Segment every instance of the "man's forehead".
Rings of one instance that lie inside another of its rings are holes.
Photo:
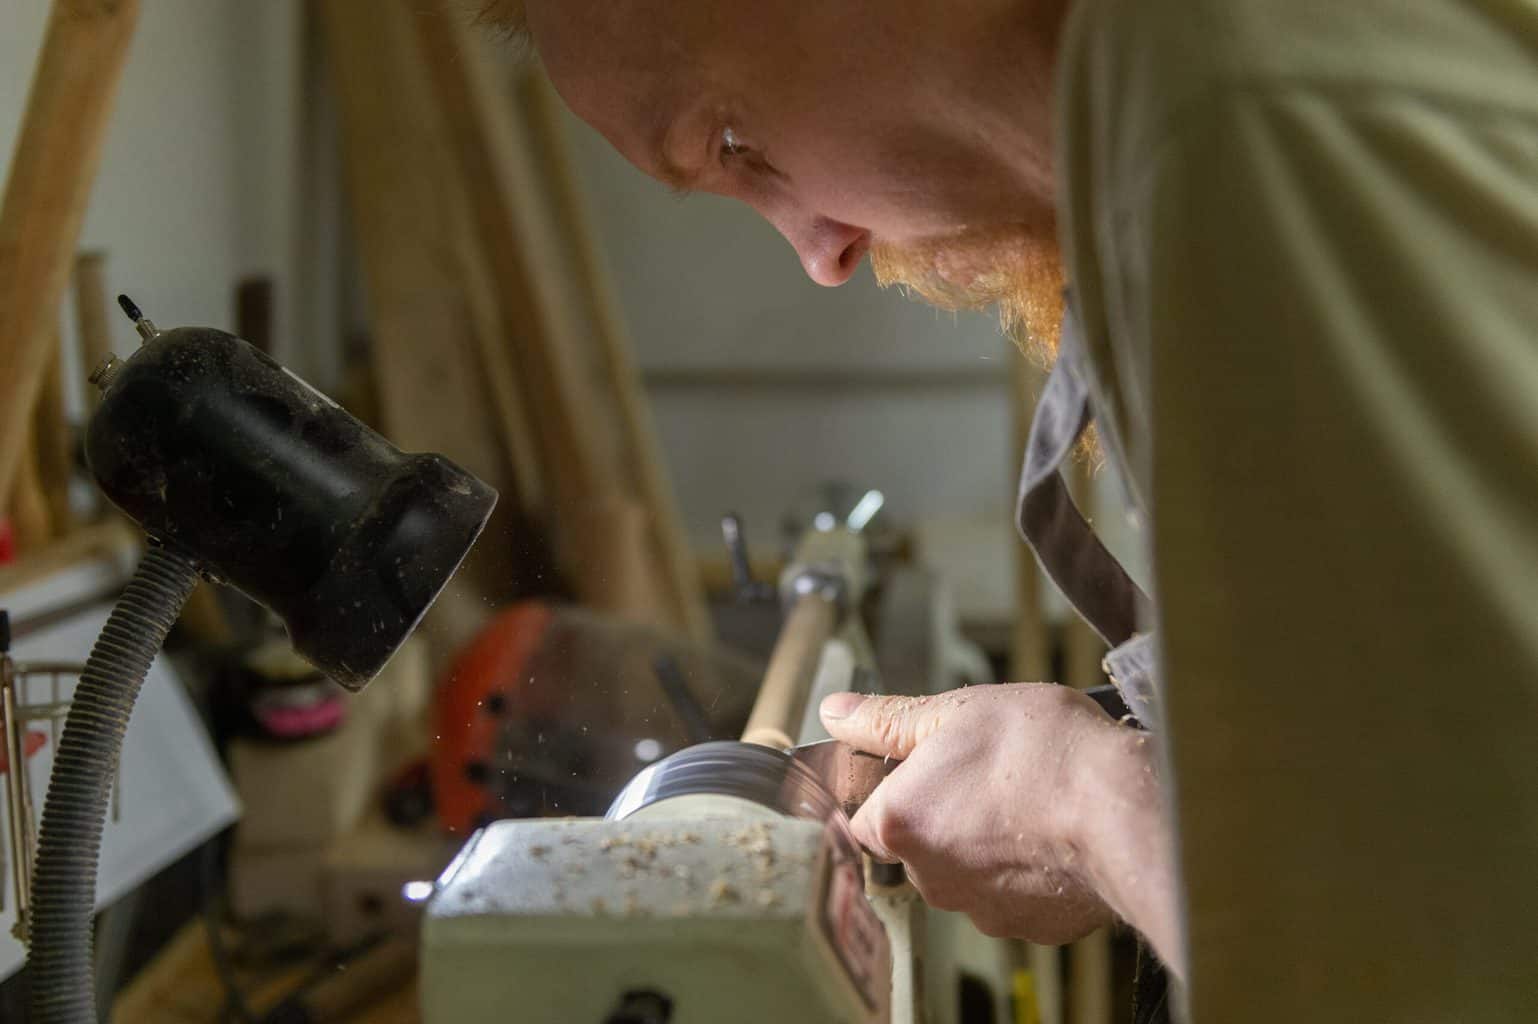
[[[714,0],[528,0],[529,19],[535,44],[557,89],[575,113],[606,137],[619,151],[642,170],[678,188],[688,185],[681,170],[668,156],[668,133],[712,96],[720,96],[742,62],[743,39],[754,34],[740,24],[746,12]]]
[[[609,75],[580,81],[564,87],[552,73],[552,79],[574,112],[602,135],[628,160],[642,170],[672,185],[681,185],[681,173],[667,156],[666,143],[676,104],[656,82],[626,82]]]
[[[541,57],[555,87],[574,113],[605,136],[621,153],[644,170],[666,180],[672,168],[659,162],[666,133],[686,94],[681,63],[666,67],[659,42],[617,32],[607,24],[592,32],[582,32],[583,22],[575,19],[564,26],[556,19],[537,36]]]

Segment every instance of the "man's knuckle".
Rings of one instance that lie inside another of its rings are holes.
[[[879,807],[871,823],[875,838],[885,849],[898,854],[912,850],[916,833],[915,825],[910,816],[906,813],[889,805]]]

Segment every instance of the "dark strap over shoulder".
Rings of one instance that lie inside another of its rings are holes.
[[[1071,311],[1065,314],[1058,357],[1036,409],[1027,445],[1018,501],[1018,527],[1043,568],[1078,613],[1113,649],[1107,663],[1121,696],[1140,721],[1153,723],[1156,707],[1152,691],[1152,649],[1149,636],[1136,637],[1140,606],[1146,605],[1146,597],[1097,537],[1074,503],[1060,470],[1093,418],[1087,372],[1077,330]],[[1169,975],[1140,939],[1133,1008],[1134,1024],[1170,1024]]]
[[[1093,418],[1089,390],[1077,328],[1071,312],[1064,317],[1058,358],[1038,403],[1027,444],[1018,501],[1018,527],[1046,573],[1083,618],[1112,648],[1127,642],[1137,632],[1138,607],[1147,600],[1113,555],[1102,545],[1074,503],[1060,468]]]

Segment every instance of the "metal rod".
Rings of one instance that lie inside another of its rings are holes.
[[[30,765],[26,756],[24,724],[19,721],[15,742],[22,756],[18,766],[13,764],[12,773],[17,776],[21,800],[19,814],[22,860],[25,870],[27,902],[18,901],[16,927],[17,938],[27,942],[30,920],[24,915],[29,909],[36,845],[36,818],[30,773]],[[12,703],[14,708],[18,702],[19,692],[13,688]]]
[[[15,674],[19,676],[39,675],[47,673],[55,673],[78,676],[83,669],[83,665],[77,662],[49,661],[13,661]]]
[[[884,505],[885,501],[884,495],[881,491],[873,489],[865,493],[846,518],[846,526],[853,532],[857,533],[862,532]]]
[[[754,582],[750,560],[740,518],[734,513],[728,513],[721,518],[721,528],[728,555],[734,586],[740,591],[752,586]]]
[[[29,934],[29,904],[35,846],[35,814],[29,765],[26,755],[27,723],[43,719],[50,720],[51,741],[57,750],[60,718],[67,714],[70,702],[60,699],[61,675],[79,676],[81,665],[62,662],[13,662],[7,657],[0,661],[0,713],[3,717],[4,748],[8,764],[5,781],[6,801],[6,840],[3,846],[10,856],[0,855],[0,876],[5,874],[5,860],[11,861],[11,888],[17,910],[12,934],[25,943]],[[28,688],[35,676],[49,675],[50,702],[44,704],[27,704]],[[0,878],[0,893],[4,888],[4,879]],[[5,907],[0,897],[0,910]]]
[[[9,816],[8,841],[12,865],[12,888],[16,909],[16,924],[13,930],[18,938],[25,938],[27,901],[30,888],[29,799],[25,791],[23,727],[16,714],[17,707],[14,668],[7,659],[0,671],[0,714],[4,714],[4,738],[7,760],[6,787]]]
[[[9,858],[6,851],[11,845],[10,837],[14,827],[14,812],[12,803],[7,796],[6,805],[5,834],[6,840],[0,843],[0,911],[5,910],[6,866]],[[11,717],[4,715],[3,697],[0,700],[0,728],[6,735],[0,738],[1,749],[9,750],[12,744],[9,738],[12,725]],[[14,678],[14,664],[5,653],[0,653],[0,679]],[[8,759],[7,764],[8,774],[10,763]]]
[[[5,899],[6,877],[7,873],[6,868],[8,858],[6,850],[9,845],[9,841],[0,843],[0,913],[5,910],[6,903]],[[6,815],[4,826],[5,835],[9,836],[11,819],[9,801],[7,801]]]
[[[67,716],[70,701],[59,701],[33,705],[23,704],[18,709],[18,716],[21,721],[38,721],[46,719],[56,720]]]
[[[653,668],[660,687],[668,701],[684,726],[690,744],[707,742],[713,738],[709,715],[690,689],[677,659],[669,654],[662,654],[653,660]]]

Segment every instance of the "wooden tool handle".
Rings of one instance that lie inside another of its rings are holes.
[[[837,609],[831,600],[816,594],[809,594],[800,598],[792,608],[779,634],[757,698],[741,741],[785,750],[795,745],[795,733],[799,729],[824,644],[832,636],[837,620]]]

